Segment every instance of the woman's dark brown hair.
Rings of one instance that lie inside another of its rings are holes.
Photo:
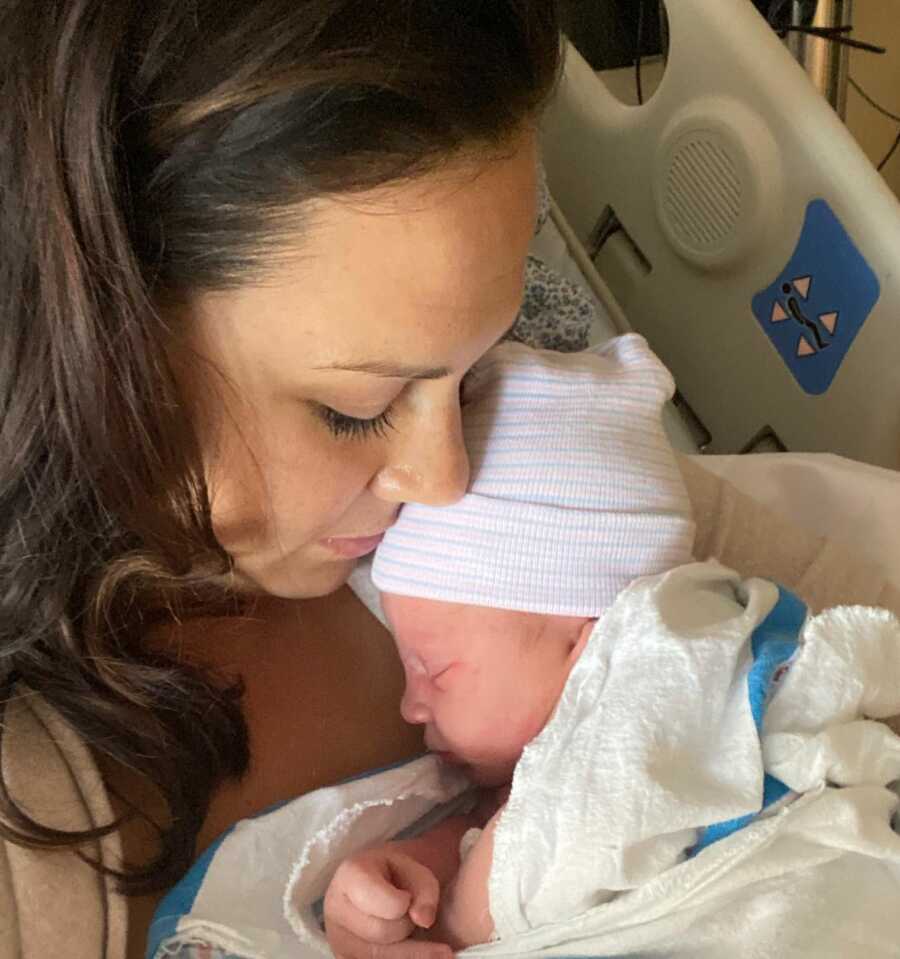
[[[194,432],[166,359],[172,320],[159,306],[193,289],[226,289],[262,272],[279,240],[302,224],[303,203],[319,195],[359,190],[419,175],[468,146],[498,146],[535,112],[552,87],[558,67],[557,13],[550,0],[4,0],[0,4],[0,626],[0,708],[30,689],[45,697],[97,753],[138,770],[158,787],[172,814],[154,861],[125,869],[121,888],[130,894],[166,887],[186,869],[214,786],[246,769],[248,750],[237,690],[146,647],[145,634],[158,621],[206,607],[230,562],[212,534],[208,496]],[[14,801],[0,773],[0,836],[30,846],[75,846],[100,833],[61,833],[32,820]]]

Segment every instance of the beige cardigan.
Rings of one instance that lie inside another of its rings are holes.
[[[696,558],[715,557],[746,575],[767,576],[796,591],[815,611],[826,605],[853,603],[885,606],[900,615],[900,591],[839,547],[783,521],[689,459],[681,462],[697,518]],[[127,913],[124,901],[113,892],[113,885],[70,852],[42,852],[0,842],[0,959],[43,959],[63,956],[67,959],[121,959],[125,956]],[[7,711],[2,756],[4,773],[20,803],[36,817],[68,830],[108,822],[113,814],[96,765],[84,745],[39,695],[29,695],[14,702]],[[120,845],[113,835],[86,851],[114,865],[119,861]]]

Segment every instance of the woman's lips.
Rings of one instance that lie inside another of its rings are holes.
[[[382,532],[374,535],[361,537],[328,537],[320,542],[342,558],[358,558],[372,552],[386,535]]]

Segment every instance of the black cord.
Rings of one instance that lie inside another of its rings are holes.
[[[878,165],[877,169],[880,173],[887,164],[889,162],[900,145],[900,133],[899,131],[890,149]]]
[[[860,85],[854,78],[850,77],[848,81],[855,91],[877,111],[895,122],[900,123],[900,115],[895,114],[883,107],[872,98]]]
[[[779,26],[778,22],[784,11],[788,0],[771,0],[768,10],[767,19],[770,25],[782,39],[790,32],[802,33],[811,36],[820,38],[833,43],[877,54],[886,54],[886,48],[854,39],[846,35],[852,32],[852,26],[848,25],[831,27],[799,26],[787,25]],[[883,107],[870,97],[851,76],[847,81],[861,97],[881,114],[900,124],[900,117]],[[882,171],[900,147],[900,132],[898,132],[892,145],[877,167],[878,172]]]
[[[870,43],[854,39],[847,35],[853,32],[852,25],[825,27],[814,26],[811,22],[799,24],[791,24],[786,9],[789,0],[771,0],[766,16],[767,21],[780,38],[784,39],[788,33],[800,33],[871,53],[882,54],[886,53],[886,48]],[[807,13],[810,21],[814,18],[815,4]]]
[[[844,35],[850,28],[825,28],[794,26],[789,26],[775,32],[783,39],[789,33],[799,33],[826,40],[841,45],[881,55],[887,53],[886,48],[863,41],[853,39]]]
[[[644,101],[643,96],[641,66],[642,68],[642,55],[644,16],[644,12],[645,0],[639,0],[637,18],[637,32],[635,50],[635,74],[636,90],[638,105],[642,105]]]
[[[895,122],[900,123],[900,115],[893,113],[882,106],[869,95],[859,84],[854,78],[849,77],[848,82],[859,95],[877,111],[881,114]],[[877,165],[877,170],[881,171],[891,159],[900,145],[900,133],[899,131],[895,140],[885,156]]]

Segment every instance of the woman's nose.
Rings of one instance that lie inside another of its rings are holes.
[[[407,680],[400,706],[401,715],[406,722],[412,724],[424,724],[430,721],[431,713],[426,703],[419,693],[419,683],[414,677]]]
[[[415,502],[435,506],[449,505],[458,501],[466,491],[469,479],[469,463],[464,444],[459,411],[458,407],[446,414],[443,422],[425,422],[421,428],[413,431],[397,443],[385,465],[377,472],[371,487],[379,498],[392,502]]]

